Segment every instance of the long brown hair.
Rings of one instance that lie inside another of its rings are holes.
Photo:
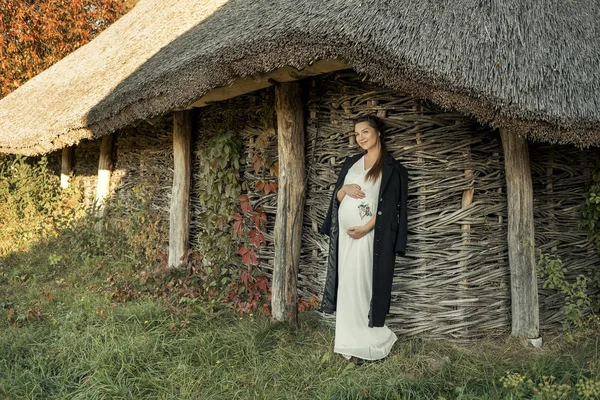
[[[370,180],[374,182],[380,177],[382,172],[383,168],[384,161],[387,153],[387,148],[385,144],[384,137],[384,128],[383,123],[380,119],[376,117],[371,115],[366,115],[368,116],[360,117],[354,121],[354,125],[359,124],[357,123],[365,122],[371,127],[379,134],[378,138],[380,143],[380,152],[377,160],[369,171],[366,176],[366,181]]]

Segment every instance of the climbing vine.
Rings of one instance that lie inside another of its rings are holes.
[[[277,135],[274,126],[276,118],[270,99],[263,99],[261,108],[256,110],[256,115],[251,126],[255,133],[250,141],[246,143],[247,157],[243,156],[242,147],[233,128],[237,115],[224,114],[214,119],[211,126],[204,125],[211,134],[201,141],[196,156],[200,163],[200,172],[196,185],[199,189],[198,198],[202,211],[198,218],[201,222],[197,240],[199,249],[205,257],[204,262],[216,266],[221,266],[220,271],[229,271],[217,282],[229,281],[225,288],[225,302],[240,315],[253,313],[260,310],[269,316],[270,312],[271,287],[268,279],[255,268],[260,262],[260,250],[267,245],[267,229],[268,215],[256,199],[276,194],[278,189]],[[314,295],[309,303],[300,297],[297,310],[302,311],[314,308],[318,300]],[[247,166],[244,176],[240,175],[242,164]],[[241,268],[222,268],[236,263]]]
[[[268,150],[271,144],[276,138],[276,133],[273,125],[275,116],[273,109],[267,106],[268,102],[264,102],[265,106],[259,112],[260,127],[258,136],[248,144],[248,160],[255,175],[253,187],[246,180],[242,184],[242,190],[247,191],[238,197],[240,210],[233,214],[234,223],[233,230],[239,241],[238,254],[243,262],[247,267],[242,269],[240,275],[240,282],[234,283],[228,297],[236,307],[232,307],[241,314],[248,313],[259,308],[266,314],[270,314],[271,287],[264,275],[252,275],[252,267],[260,262],[257,254],[259,249],[267,243],[265,238],[267,215],[261,207],[254,207],[248,193],[264,192],[265,194],[276,193],[277,187],[278,164],[275,158],[269,157]]]
[[[197,196],[201,209],[199,217],[200,227],[197,240],[199,244],[200,250],[211,263],[222,265],[228,265],[235,256],[235,245],[229,223],[233,214],[237,212],[237,200],[241,192],[240,176],[239,171],[242,157],[241,144],[232,131],[227,129],[221,129],[199,146],[195,156],[200,162],[200,166],[197,185],[200,189]]]

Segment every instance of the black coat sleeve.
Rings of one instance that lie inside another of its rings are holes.
[[[408,174],[406,168],[400,165],[400,200],[398,205],[399,207],[399,222],[395,247],[395,252],[401,255],[405,255],[407,239],[408,217],[407,209],[408,187]]]

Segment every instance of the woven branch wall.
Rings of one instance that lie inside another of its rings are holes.
[[[168,223],[173,174],[173,146],[172,137],[173,123],[172,114],[151,122],[145,122],[135,127],[131,127],[121,132],[117,140],[116,161],[111,183],[115,185],[115,193],[118,198],[124,198],[132,195],[132,189],[136,187],[141,188],[145,194],[152,196],[152,207],[160,213],[164,221]],[[168,247],[168,236],[163,243]]]
[[[324,218],[338,172],[345,157],[360,152],[352,137],[353,125],[350,119],[363,114],[376,114],[386,122],[388,150],[409,170],[409,239],[406,257],[398,257],[390,315],[387,322],[399,335],[449,339],[461,342],[483,337],[506,334],[510,329],[510,288],[506,241],[506,200],[502,148],[498,134],[457,113],[447,112],[426,101],[422,101],[363,82],[353,73],[336,73],[309,80],[306,149],[308,184],[299,283],[299,293],[308,299],[312,294],[320,295],[324,284],[328,239],[317,231]],[[534,189],[537,245],[548,251],[555,247],[572,276],[595,269],[600,261],[577,227],[578,210],[585,184],[600,154],[597,149],[579,150],[570,146],[530,144]],[[112,185],[118,196],[127,196],[137,184],[155,184],[153,204],[167,222],[172,178],[171,118],[168,116],[151,124],[145,123],[121,133],[117,141],[117,163]],[[232,126],[242,141],[247,155],[258,136],[265,131],[265,104],[273,105],[273,90],[267,89],[200,109],[197,116],[197,135],[211,135],[210,129],[221,121],[234,119]],[[267,214],[267,246],[259,250],[260,269],[270,275],[274,257],[272,234],[275,219],[276,195],[249,191],[254,207],[261,206]],[[76,175],[87,175],[86,188],[93,195],[99,142],[91,142],[77,147]],[[540,289],[541,327],[545,329],[559,327],[561,298],[551,291]],[[202,210],[192,194],[192,245],[201,248],[195,237],[203,222],[198,220]],[[241,173],[251,189],[256,180],[268,178],[263,172],[256,174],[248,160]],[[271,159],[277,159],[276,136],[272,136],[264,153]],[[198,170],[199,160],[194,158],[194,171]],[[193,194],[203,189],[193,184]]]
[[[534,191],[534,209],[536,245],[545,252],[555,252],[561,259],[567,269],[566,278],[573,281],[580,274],[592,277],[600,266],[600,260],[592,244],[586,238],[586,233],[577,228],[577,224],[580,219],[579,209],[584,200],[584,190],[596,165],[596,160],[600,159],[600,149],[596,148],[581,150],[571,146],[552,145],[536,143],[530,145],[530,153]],[[540,314],[540,326],[541,330],[560,328],[563,315],[561,308],[564,303],[564,298],[554,290],[543,289],[540,283],[539,288]]]

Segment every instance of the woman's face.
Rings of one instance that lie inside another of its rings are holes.
[[[355,135],[356,141],[361,148],[367,152],[375,148],[379,145],[379,139],[380,135],[376,129],[370,126],[368,122],[360,122],[355,125]]]

